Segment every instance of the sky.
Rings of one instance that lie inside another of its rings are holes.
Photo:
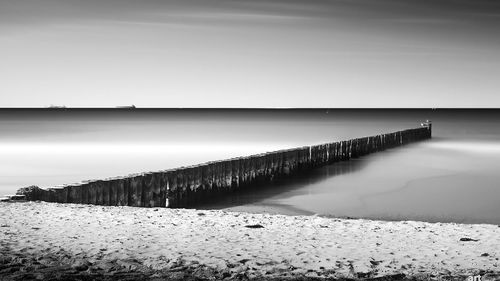
[[[73,107],[109,107],[133,104],[138,107],[262,107],[266,108],[309,107],[341,108],[346,107],[500,107],[500,1],[490,0],[205,0],[0,0],[0,107],[43,107],[54,105]]]

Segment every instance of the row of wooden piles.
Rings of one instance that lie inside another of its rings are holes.
[[[162,171],[130,175],[125,177],[91,181],[48,189],[37,189],[25,194],[28,200],[39,200],[51,202],[105,205],[115,205],[145,207],[189,207],[210,200],[216,199],[222,194],[255,187],[264,183],[322,166],[327,165],[413,142],[426,139],[431,137],[431,130],[429,126],[385,134],[330,143],[265,153],[256,155],[206,163],[198,165]]]

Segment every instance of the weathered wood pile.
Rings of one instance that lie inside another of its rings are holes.
[[[424,123],[422,127],[373,136],[317,145],[277,151],[244,157],[205,163],[198,165],[154,172],[150,172],[103,180],[96,180],[63,186],[59,188],[41,189],[32,187],[19,190],[18,194],[25,195],[26,200],[39,200],[51,202],[148,207],[189,207],[218,197],[223,194],[254,186],[322,166],[410,143],[431,138],[431,127],[430,123]]]

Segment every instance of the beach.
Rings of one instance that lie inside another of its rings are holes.
[[[1,202],[0,207],[0,247],[1,255],[0,280],[48,279],[59,280],[92,280],[150,279],[193,280],[269,280],[340,279],[413,280],[435,280],[446,277],[455,280],[465,280],[470,276],[482,275],[482,280],[493,280],[500,277],[500,226],[491,224],[432,223],[411,221],[383,221],[356,219],[339,219],[316,216],[294,216],[208,210],[99,206],[37,202]]]
[[[0,78],[0,258],[0,281],[46,280],[50,281],[215,280],[303,281],[308,280],[365,281],[500,281],[500,43],[500,1],[488,0],[311,0],[189,0],[0,0]]]

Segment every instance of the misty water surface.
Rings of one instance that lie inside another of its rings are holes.
[[[500,188],[496,185],[500,180],[498,169],[500,161],[500,131],[497,127],[500,113],[495,111],[367,110],[244,110],[236,111],[156,110],[88,111],[82,110],[36,111],[2,110],[0,116],[0,194],[11,194],[20,187],[32,185],[47,187],[89,179],[110,177],[145,171],[152,171],[269,151],[371,135],[419,126],[422,120],[433,119],[433,139],[343,162],[315,170],[309,175],[264,187],[256,191],[229,198],[204,208],[226,208],[237,210],[291,214],[317,214],[331,216],[478,223],[500,223]]]

